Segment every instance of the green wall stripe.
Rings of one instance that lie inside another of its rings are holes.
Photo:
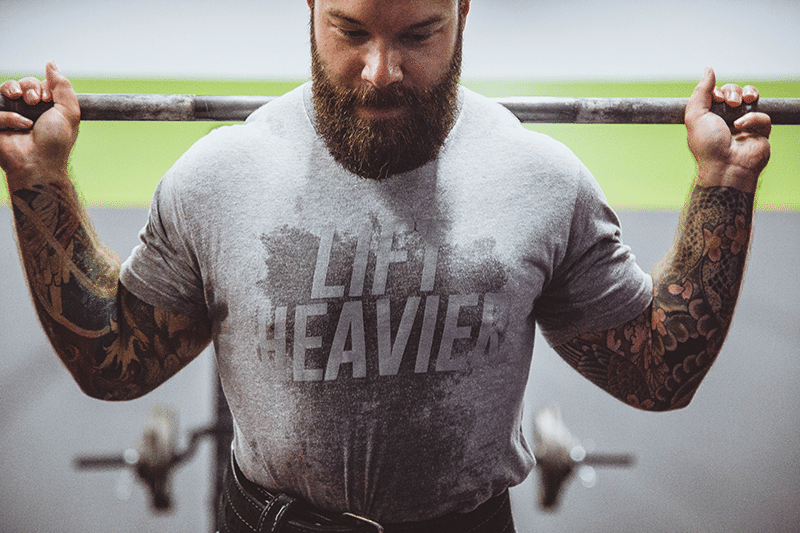
[[[527,127],[550,135],[568,145],[591,169],[614,207],[621,210],[676,210],[683,204],[696,173],[694,161],[686,146],[684,126],[656,125],[598,125],[532,124]],[[221,123],[84,122],[71,159],[71,167],[76,186],[90,206],[146,207],[159,178],[189,146]],[[487,96],[515,96],[687,97],[691,92],[696,82],[535,82],[471,81],[464,84]],[[77,92],[120,93],[252,94],[283,94],[303,81],[218,81],[150,79],[92,79],[76,78],[71,80]],[[775,126],[771,136],[772,158],[759,187],[757,205],[760,210],[800,211],[800,126]],[[748,81],[758,87],[763,97],[782,98],[800,98],[800,81]],[[8,204],[7,190],[3,187],[0,202]],[[2,75],[0,79],[19,76]]]

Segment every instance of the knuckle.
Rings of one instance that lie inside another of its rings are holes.
[[[0,89],[7,95],[13,94],[20,95],[21,91],[19,83],[15,80],[7,80],[0,85]]]
[[[36,78],[31,77],[27,77],[19,80],[19,85],[24,92],[31,89],[37,90],[41,85],[41,81]]]

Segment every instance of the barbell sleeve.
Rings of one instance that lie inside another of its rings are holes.
[[[244,121],[254,110],[278,97],[274,96],[191,95],[79,93],[78,98],[81,109],[81,119],[87,121],[212,121],[231,122]],[[688,98],[506,97],[492,99],[505,107],[523,123],[623,124],[682,124]],[[754,103],[732,108],[723,103],[712,104],[712,111],[723,117],[729,125],[748,111],[760,111],[769,115],[774,125],[800,125],[800,98],[785,99],[763,98]],[[51,107],[53,103],[45,102],[29,107],[21,98],[12,100],[3,96],[0,100],[0,111],[13,111],[35,120]]]

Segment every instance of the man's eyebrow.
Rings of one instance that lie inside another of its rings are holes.
[[[405,28],[404,31],[409,31],[418,30],[430,26],[438,24],[444,21],[445,17],[441,15],[432,15],[432,16],[419,22],[414,23]],[[357,26],[364,26],[364,24],[359,20],[348,15],[344,12],[335,8],[332,8],[325,13],[330,17],[341,20]]]
[[[416,23],[415,23],[406,28],[406,31],[423,29],[423,28],[441,23],[445,20],[445,17],[441,15],[434,15],[424,20]]]
[[[358,20],[354,18],[349,16],[343,12],[337,9],[333,8],[326,12],[327,16],[345,21],[355,25],[362,26],[365,25]]]

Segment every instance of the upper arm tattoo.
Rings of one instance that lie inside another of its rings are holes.
[[[618,398],[637,407],[659,410],[678,408],[687,405],[719,352],[731,322],[743,275],[752,221],[753,195],[728,187],[704,188],[697,186],[684,211],[672,250],[654,271],[654,302],[642,315],[627,323],[605,331],[585,333],[555,349],[564,359],[592,381]]]
[[[194,358],[210,341],[210,327],[208,321],[165,311],[146,304],[127,291],[118,281],[120,259],[101,244],[91,227],[70,183],[54,183],[13,191],[12,203],[21,255],[37,313],[45,331],[56,351],[82,389],[91,396],[110,400],[135,398],[155,388]]]

